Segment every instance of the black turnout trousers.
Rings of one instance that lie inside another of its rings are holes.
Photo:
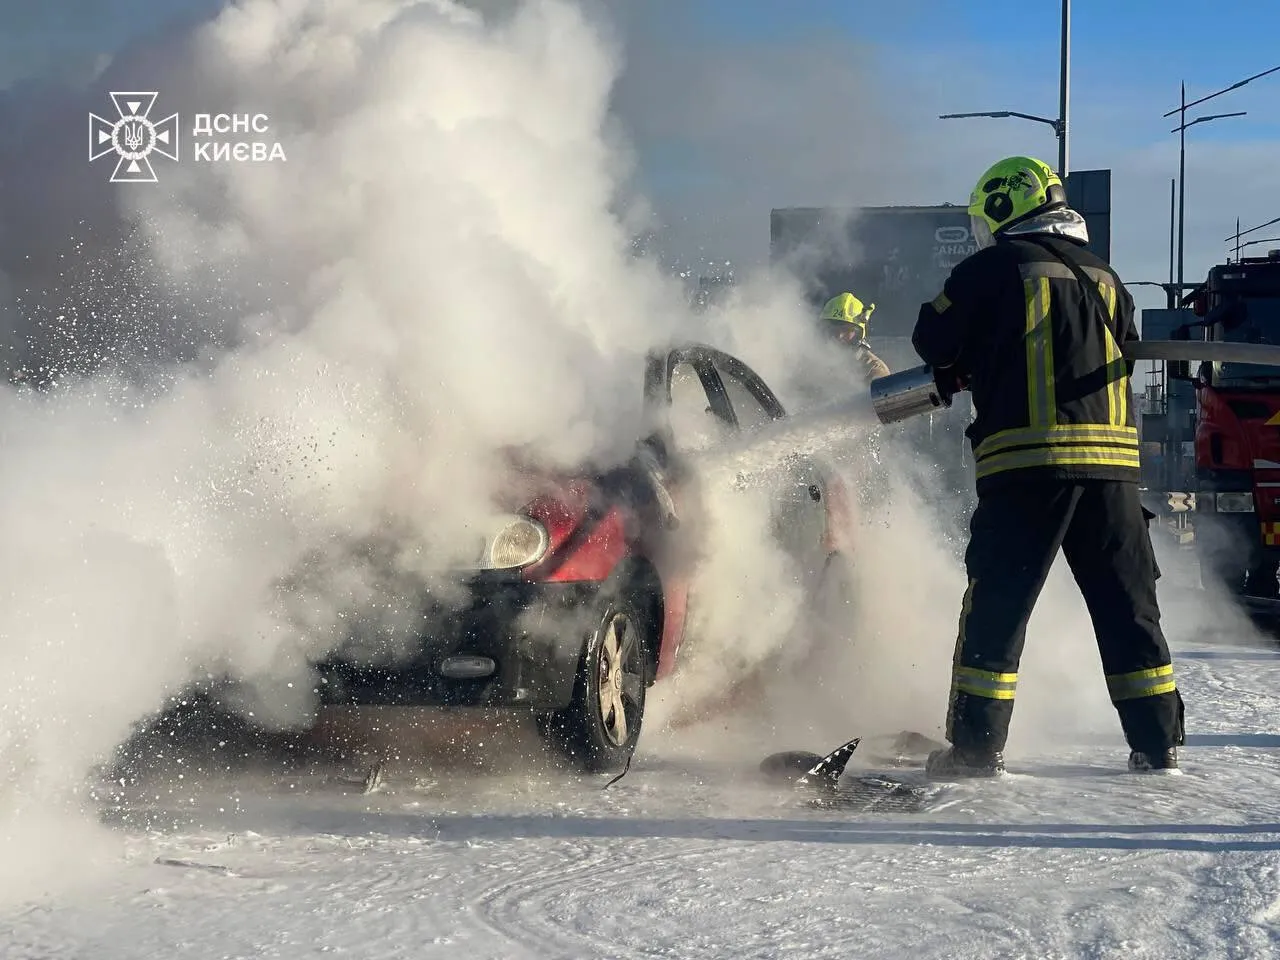
[[[964,750],[1003,751],[1013,708],[1019,664],[1029,617],[1061,547],[1089,610],[1111,698],[1131,749],[1155,753],[1183,742],[1183,703],[1175,685],[1170,654],[1160,626],[1156,592],[1157,567],[1137,484],[1119,481],[1047,479],[1021,482],[982,494],[973,514],[966,560],[969,583],[962,606],[947,719],[947,739]]]

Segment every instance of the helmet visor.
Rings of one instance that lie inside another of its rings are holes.
[[[849,338],[864,339],[866,335],[866,324],[864,319],[846,320],[832,320],[828,319],[825,323],[830,334],[836,338],[845,339]]]
[[[971,215],[970,220],[972,236],[979,250],[981,250],[994,244],[994,239],[988,223],[984,218],[975,215]]]

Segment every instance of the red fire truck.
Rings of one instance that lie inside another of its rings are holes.
[[[1202,362],[1192,377],[1196,395],[1194,433],[1195,485],[1194,542],[1206,587],[1211,579],[1236,594],[1274,600],[1278,598],[1277,569],[1280,564],[1280,368],[1255,364]],[[1211,267],[1206,282],[1191,293],[1193,311],[1199,319],[1181,331],[1189,339],[1193,328],[1202,328],[1206,340],[1217,341],[1280,344],[1280,249],[1263,256]],[[1185,377],[1191,372],[1172,364],[1170,374]]]

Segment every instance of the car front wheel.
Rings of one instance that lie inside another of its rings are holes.
[[[587,638],[575,682],[572,702],[566,709],[549,717],[542,725],[544,734],[565,755],[588,772],[607,772],[621,769],[633,753],[640,733],[645,704],[650,645],[649,628],[634,602],[623,596],[607,598],[601,605],[597,626]]]

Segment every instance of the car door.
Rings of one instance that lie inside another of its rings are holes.
[[[771,485],[774,506],[773,525],[775,538],[800,564],[805,574],[814,574],[820,570],[825,559],[826,510],[824,481],[820,470],[813,458],[796,452],[771,465],[762,476]],[[786,411],[762,378],[743,362],[725,353],[715,352],[710,358],[725,396],[731,407],[737,432],[747,433],[786,417]]]
[[[641,445],[652,451],[663,473],[663,484],[673,502],[676,519],[674,528],[647,538],[647,551],[664,584],[664,638],[659,654],[658,676],[663,676],[674,666],[676,655],[691,622],[696,621],[698,603],[692,592],[694,573],[706,547],[704,513],[699,485],[688,469],[689,457],[734,435],[736,428],[733,413],[711,362],[700,347],[694,346],[651,352],[646,365],[644,428]]]

